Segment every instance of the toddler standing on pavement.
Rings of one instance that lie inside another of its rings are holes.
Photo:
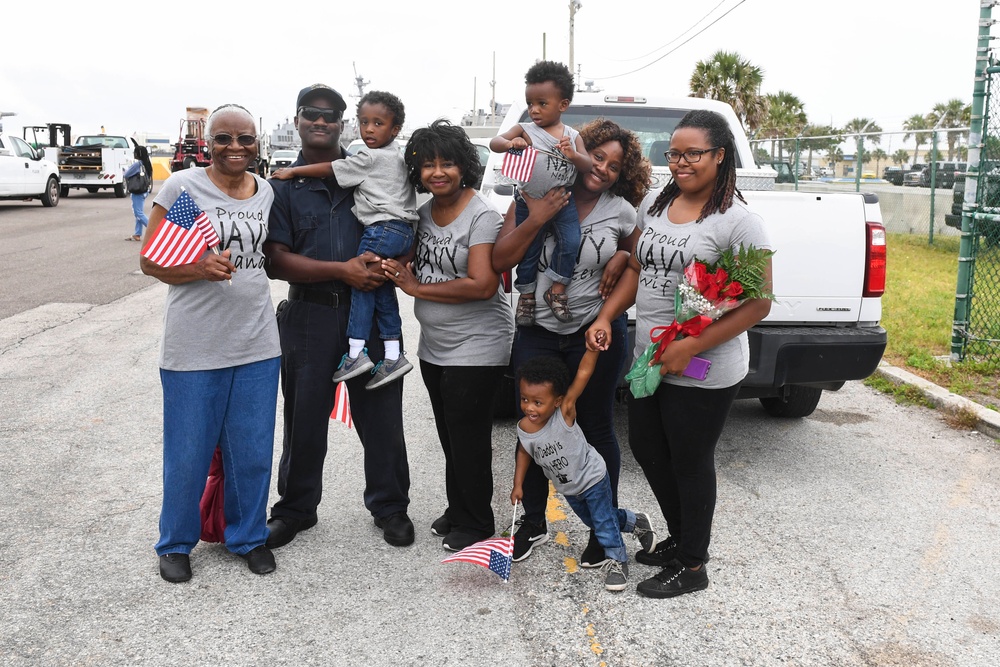
[[[517,369],[517,378],[520,386],[521,408],[525,415],[517,424],[518,442],[515,472],[511,500],[515,504],[523,498],[522,484],[531,459],[535,461],[585,525],[592,529],[597,539],[604,548],[607,559],[602,565],[605,576],[605,588],[610,591],[624,591],[628,578],[627,551],[620,532],[632,533],[645,551],[650,552],[656,546],[656,538],[646,514],[613,507],[610,480],[604,459],[587,441],[576,420],[576,401],[586,386],[595,366],[598,351],[588,350],[583,357],[573,382],[569,386],[569,370],[558,357],[542,356],[531,358]]]
[[[365,145],[357,154],[330,162],[294,166],[276,171],[272,176],[280,181],[298,177],[335,178],[339,187],[354,187],[355,215],[364,227],[357,255],[370,251],[382,259],[394,258],[410,252],[414,238],[414,225],[417,220],[415,191],[409,181],[401,152],[395,140],[405,120],[404,106],[398,97],[387,92],[373,91],[362,96],[357,108],[358,128]],[[394,283],[388,281],[371,291],[352,289],[348,326],[349,350],[343,357],[332,379],[338,382],[369,372],[373,375],[365,389],[375,389],[400,378],[413,368],[401,350],[401,321]],[[376,366],[368,357],[366,345],[374,316],[385,347],[385,359]],[[298,110],[308,119],[309,107]]]

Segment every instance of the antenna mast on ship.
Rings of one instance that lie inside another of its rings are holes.
[[[371,82],[364,80],[357,72],[356,65],[352,60],[352,66],[354,67],[355,81],[356,86],[358,91],[357,96],[362,98],[364,95],[364,88]]]

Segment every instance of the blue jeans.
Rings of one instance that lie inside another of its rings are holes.
[[[222,450],[224,473],[225,544],[230,551],[242,555],[263,544],[267,538],[266,517],[271,474],[280,356],[267,360],[233,367],[202,371],[160,371],[163,394],[163,500],[159,524],[160,538],[155,546],[156,554],[190,553],[200,539],[201,523],[199,504],[205,486],[212,457],[217,446]]]
[[[131,197],[132,207],[135,219],[135,230],[134,235],[139,236],[143,235],[145,228],[148,224],[148,217],[143,213],[144,203],[148,193],[136,194],[132,192]]]
[[[628,353],[627,318],[623,315],[612,322],[612,341],[609,349],[599,354],[593,374],[577,401],[577,420],[588,442],[595,448],[605,461],[611,483],[613,504],[617,505],[617,494],[621,460],[621,453],[614,427],[614,404],[617,385]],[[564,335],[553,333],[539,326],[517,327],[512,352],[512,361],[515,369],[528,359],[545,355],[559,357],[567,366],[573,377],[586,350],[585,332],[591,323],[586,323],[576,332]],[[523,483],[524,496],[522,501],[525,519],[537,525],[545,525],[545,511],[548,494],[548,481],[539,465],[531,461]],[[520,405],[519,387],[515,386],[516,405]]]
[[[581,227],[574,199],[571,195],[566,206],[545,224],[532,241],[517,266],[515,284],[517,291],[521,293],[531,293],[535,292],[539,264],[542,257],[544,242],[547,232],[551,231],[555,238],[555,250],[553,256],[549,258],[544,274],[555,282],[567,285],[571,282],[580,248],[581,238]],[[528,207],[519,195],[515,200],[515,222],[519,226],[528,216]]]
[[[616,508],[612,500],[609,476],[606,474],[600,481],[578,495],[565,495],[565,499],[584,524],[594,531],[595,536],[604,549],[606,556],[619,562],[626,562],[628,558],[627,550],[621,536],[622,532],[630,533],[634,531],[636,516],[631,510]]]
[[[401,320],[394,283],[387,281],[372,291],[353,290],[347,330],[348,337],[359,340],[366,340],[371,330],[373,317],[377,317],[378,330],[382,339],[394,340],[401,338]],[[368,250],[382,258],[393,258],[406,254],[413,244],[414,232],[411,224],[398,220],[388,220],[369,225],[364,228],[358,250],[358,256]]]

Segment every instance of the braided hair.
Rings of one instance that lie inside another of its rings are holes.
[[[708,110],[691,110],[683,117],[674,130],[693,128],[703,130],[706,134],[710,144],[725,149],[724,156],[718,167],[715,187],[711,196],[702,209],[696,222],[700,222],[713,213],[724,213],[732,206],[734,195],[743,203],[747,203],[736,186],[736,159],[735,140],[728,123],[721,114]],[[648,211],[650,216],[659,216],[679,194],[680,189],[672,178],[656,198]]]

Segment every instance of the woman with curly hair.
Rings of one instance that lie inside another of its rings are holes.
[[[591,172],[579,175],[570,192],[563,188],[553,189],[540,199],[525,198],[530,215],[516,227],[512,204],[493,252],[493,267],[497,272],[509,269],[520,261],[535,235],[568,201],[571,193],[575,201],[581,228],[581,241],[573,276],[567,294],[574,305],[572,321],[560,322],[551,312],[539,310],[534,326],[517,326],[512,354],[515,367],[536,356],[559,356],[574,374],[586,350],[585,334],[623,272],[638,235],[635,208],[649,187],[651,168],[635,135],[610,120],[596,119],[579,131],[593,164]],[[613,322],[613,343],[599,356],[593,375],[577,402],[577,419],[588,441],[602,455],[610,476],[614,505],[618,506],[617,494],[620,465],[620,448],[613,428],[613,407],[616,388],[627,353],[626,319],[623,314]],[[527,558],[533,548],[549,539],[544,515],[549,484],[541,468],[531,463],[522,486],[524,515],[515,537],[513,559],[519,561]],[[605,551],[592,533],[580,560],[582,567],[599,567],[605,563]],[[540,268],[551,256],[556,241],[550,235],[545,241]],[[540,270],[535,294],[540,297],[549,286],[550,280]]]
[[[479,181],[481,171],[477,151],[462,128],[439,119],[428,127],[416,130],[407,145],[404,157],[410,181],[418,192],[430,193],[432,198],[419,207],[414,259],[408,264],[386,259],[382,264],[388,278],[414,299],[414,313],[420,325],[418,353],[421,375],[428,392],[445,460],[447,508],[431,527],[432,533],[443,538],[443,548],[455,552],[494,534],[492,459],[492,415],[495,395],[509,361],[513,324],[506,296],[500,288],[500,277],[491,264],[493,247],[502,223],[502,215],[472,186]]]

